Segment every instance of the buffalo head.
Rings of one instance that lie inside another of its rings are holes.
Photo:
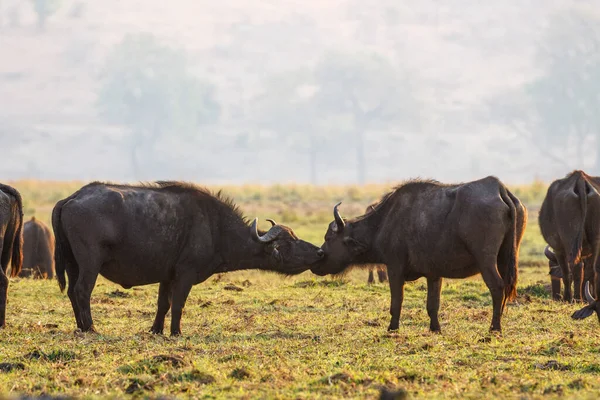
[[[325,241],[322,247],[325,256],[323,260],[315,264],[311,269],[314,274],[322,276],[329,274],[336,274],[341,272],[346,269],[349,265],[361,263],[361,258],[368,250],[368,246],[364,240],[360,239],[355,227],[352,223],[347,223],[340,215],[338,208],[341,203],[339,203],[333,208],[334,219],[329,226],[325,236]]]
[[[272,226],[266,233],[260,234],[257,228],[258,218],[256,218],[251,225],[251,235],[253,240],[257,243],[262,245],[262,251],[268,258],[267,263],[271,270],[287,274],[297,274],[306,271],[310,266],[323,258],[324,252],[316,246],[298,238],[291,228],[276,223],[275,221],[268,219]]]

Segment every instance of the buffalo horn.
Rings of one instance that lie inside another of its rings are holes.
[[[339,202],[339,203],[335,205],[333,211],[335,220],[337,227],[337,231],[341,232],[344,229],[345,225],[345,224],[338,210],[339,205],[340,206],[342,202]]]
[[[276,239],[282,230],[281,226],[273,226],[268,232],[261,236],[258,234],[258,230],[257,226],[258,222],[258,218],[254,218],[256,219],[252,222],[251,229],[253,239],[259,242],[264,243],[268,243]]]
[[[590,288],[590,282],[588,281],[586,281],[585,290],[585,296],[588,303],[591,304],[595,302],[595,300],[591,293]]]
[[[272,226],[274,226],[278,224],[272,219],[266,219],[266,221],[270,222]]]
[[[544,250],[544,253],[546,257],[550,260],[555,261],[556,259],[556,255],[551,251],[549,246],[547,245]]]

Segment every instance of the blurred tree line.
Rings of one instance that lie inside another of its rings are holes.
[[[305,156],[307,176],[313,184],[318,182],[320,164],[324,159],[338,158],[356,170],[356,181],[363,184],[368,178],[365,142],[367,137],[378,132],[421,133],[426,108],[418,73],[402,67],[397,55],[382,54],[365,47],[355,51],[332,50],[323,54],[309,66],[265,76],[261,84],[261,90],[244,104],[244,112],[237,116],[246,131],[267,132],[280,146],[302,151]],[[549,162],[575,168],[593,160],[595,174],[600,174],[600,19],[595,9],[585,5],[574,5],[565,12],[557,13],[544,30],[535,54],[539,74],[520,87],[508,90],[486,103],[485,123],[502,125],[518,139],[530,141]],[[144,163],[152,162],[159,138],[174,134],[196,136],[207,130],[210,125],[223,123],[228,105],[219,98],[219,85],[196,73],[185,53],[161,43],[159,39],[149,34],[128,35],[113,49],[106,62],[97,101],[98,111],[107,121],[128,127],[130,134],[129,147],[132,167],[138,179]],[[399,8],[391,1],[385,13],[374,12],[368,17],[380,28],[373,30],[369,19],[359,25],[359,31],[375,40],[399,41],[391,32],[400,20]]]
[[[297,149],[304,149],[307,155],[307,168],[311,182],[317,183],[318,158],[329,148],[356,166],[357,182],[366,183],[365,140],[367,133],[374,129],[384,130],[401,127],[416,129],[419,123],[417,102],[406,73],[392,65],[385,57],[372,53],[352,54],[333,52],[327,54],[311,69],[301,69],[266,79],[261,93],[253,98],[248,106],[247,124],[250,130],[268,130],[282,143]],[[139,178],[142,163],[152,160],[158,138],[171,134],[198,135],[206,125],[219,122],[222,106],[219,102],[216,87],[206,80],[190,72],[190,66],[183,52],[164,45],[155,37],[149,34],[129,35],[115,47],[107,59],[98,96],[97,106],[100,114],[109,122],[127,126],[130,131],[130,156],[134,174]],[[140,154],[144,154],[149,160],[140,160]]]

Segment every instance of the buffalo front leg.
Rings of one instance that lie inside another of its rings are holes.
[[[442,278],[428,278],[427,281],[427,311],[430,318],[430,331],[440,333],[441,329],[438,318],[438,314],[440,305],[442,282]]]
[[[192,287],[193,286],[192,279],[180,278],[173,282],[172,291],[172,303],[171,310],[172,314],[171,318],[171,336],[177,336],[181,335],[181,319],[185,303]]]
[[[391,319],[388,331],[398,330],[403,299],[405,278],[404,279],[403,269],[393,267],[388,269],[388,275],[391,294],[391,302],[390,309]]]
[[[171,282],[161,282],[159,286],[158,302],[157,307],[157,311],[156,315],[155,320],[151,329],[151,333],[156,334],[163,334],[165,317],[171,306],[172,295],[171,290]]]
[[[366,283],[370,284],[374,283],[374,277],[373,268],[369,268],[368,282]]]

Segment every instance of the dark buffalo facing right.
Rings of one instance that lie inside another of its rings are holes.
[[[7,185],[0,184],[0,281],[0,328],[5,327],[6,306],[9,281],[7,275],[8,268],[11,267],[10,277],[17,277],[21,270],[23,261],[22,250],[22,244],[23,210],[21,196],[17,190]]]
[[[23,277],[46,278],[51,279],[54,277],[54,238],[50,229],[42,222],[33,217],[24,224],[23,233],[23,238],[24,242],[23,249],[23,267],[20,276]]]
[[[244,269],[263,269],[288,274],[302,273],[323,256],[322,250],[298,238],[290,228],[275,224],[266,232],[257,231],[257,218],[250,225],[231,200],[219,194],[214,195],[206,190],[193,185],[175,182],[159,182],[151,185],[135,186],[94,183],[85,186],[69,197],[57,203],[53,211],[52,222],[56,239],[55,259],[57,276],[61,290],[66,287],[65,271],[69,279],[68,295],[71,301],[78,328],[84,331],[94,331],[90,307],[90,297],[99,274],[125,288],[160,282],[156,317],[151,332],[163,333],[165,316],[171,308],[171,335],[181,334],[180,322],[184,305],[193,285],[203,282],[213,274]]]
[[[495,177],[489,177],[465,184],[448,185],[433,181],[411,181],[400,186],[385,196],[373,210],[365,215],[345,221],[337,210],[339,205],[334,207],[334,221],[329,225],[322,248],[326,257],[310,269],[314,273],[320,275],[340,273],[350,265],[378,263],[387,265],[391,296],[391,321],[388,330],[398,330],[405,283],[426,276],[428,286],[427,303],[431,331],[441,331],[438,316],[442,278],[464,278],[481,273],[492,295],[493,311],[491,330],[501,331],[501,317],[507,301],[515,298],[518,270],[518,253],[527,218],[526,209],[516,197]]]

